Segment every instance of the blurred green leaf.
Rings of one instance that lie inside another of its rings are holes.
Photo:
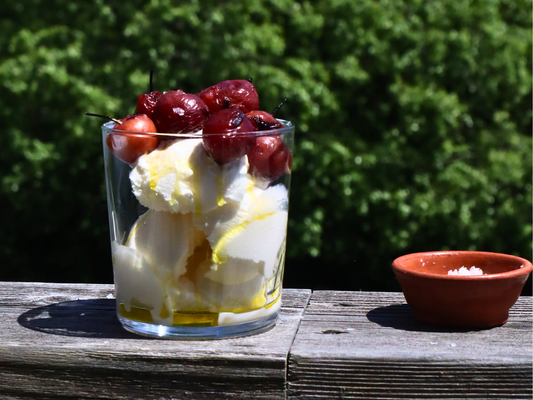
[[[282,0],[199,1],[187,0],[177,3],[170,0],[86,2],[30,0],[5,4],[0,22],[0,173],[3,228],[0,232],[1,279],[59,281],[112,281],[99,121],[83,116],[87,110],[121,117],[134,111],[137,95],[148,90],[149,70],[154,69],[156,90],[178,89],[195,92],[220,80],[252,77],[260,96],[261,108],[270,111],[284,98],[289,99],[278,115],[294,122],[297,128],[290,212],[286,285],[294,287],[389,290],[399,289],[389,267],[393,258],[408,252],[451,248],[496,251],[530,257],[532,253],[531,60],[531,2],[517,0],[423,2],[328,0],[306,1]]]

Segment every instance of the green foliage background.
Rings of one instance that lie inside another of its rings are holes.
[[[346,289],[400,290],[389,268],[392,259],[407,252],[446,249],[473,249],[516,254],[530,259],[532,251],[531,1],[521,0],[449,1],[395,0],[291,0],[185,1],[158,0],[106,1],[26,0],[4,4],[0,27],[0,197],[2,226],[0,233],[0,280],[111,282],[112,278],[99,120],[84,117],[86,110],[119,116],[133,112],[137,95],[148,90],[148,70],[155,69],[155,89],[197,91],[220,80],[253,77],[264,109],[272,110],[282,97],[290,99],[279,116],[293,121],[297,127],[285,286]]]

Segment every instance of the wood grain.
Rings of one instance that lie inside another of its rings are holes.
[[[405,303],[402,293],[313,291],[289,356],[288,391],[289,399],[329,398],[378,399],[451,398],[461,399],[472,398],[483,399],[487,398],[532,399],[532,297],[521,297],[511,310],[509,321],[503,326],[487,330],[461,331],[442,329],[415,322],[410,309]]]
[[[150,339],[127,333],[116,319],[112,285],[90,285],[35,283],[11,283],[1,282],[0,287],[0,397],[12,399],[43,398],[47,399],[70,398],[127,399],[180,399],[184,398],[205,399],[277,399],[286,397],[286,370],[288,353],[304,309],[310,295],[310,290],[283,290],[281,318],[272,330],[255,336],[212,341],[178,341]]]
[[[532,319],[533,303],[531,297],[522,297],[511,310],[509,322],[500,327],[487,330],[467,331],[446,330],[415,322],[401,293],[316,291],[287,289],[283,291],[282,318],[273,330],[255,336],[214,341],[171,341],[150,339],[127,333],[116,319],[112,285],[94,285],[0,282],[0,398],[21,399],[97,398],[102,399],[266,399],[359,398],[363,399],[468,398],[532,399]]]

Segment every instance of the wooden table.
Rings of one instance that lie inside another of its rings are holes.
[[[17,399],[99,398],[104,399],[262,399],[359,398],[363,399],[468,398],[532,399],[533,390],[532,297],[521,297],[511,310],[509,322],[503,326],[487,330],[460,331],[435,328],[412,320],[410,307],[406,305],[402,293],[316,291],[301,289],[283,290],[282,317],[274,329],[256,336],[212,341],[180,341],[148,339],[125,332],[116,319],[112,285],[100,285],[0,282],[0,398]]]

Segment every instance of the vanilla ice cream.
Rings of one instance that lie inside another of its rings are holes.
[[[242,200],[248,180],[247,175],[248,164],[244,156],[232,162],[220,166],[208,157],[203,147],[201,139],[184,139],[165,142],[156,150],[139,158],[135,167],[130,175],[133,192],[141,204],[152,210],[185,214],[193,211],[196,215],[201,215],[225,204],[229,201],[238,202]]]
[[[251,321],[275,313],[279,308],[279,287],[272,288],[272,281],[281,281],[279,264],[283,262],[288,214],[288,191],[284,185],[279,184],[265,188],[263,183],[257,185],[253,177],[248,174],[248,163],[246,155],[222,166],[207,156],[200,139],[187,138],[163,142],[158,149],[140,157],[129,174],[133,194],[148,211],[141,215],[123,242],[115,241],[112,245],[117,299],[124,316],[146,322],[152,322],[163,325],[197,324],[224,325]]]

